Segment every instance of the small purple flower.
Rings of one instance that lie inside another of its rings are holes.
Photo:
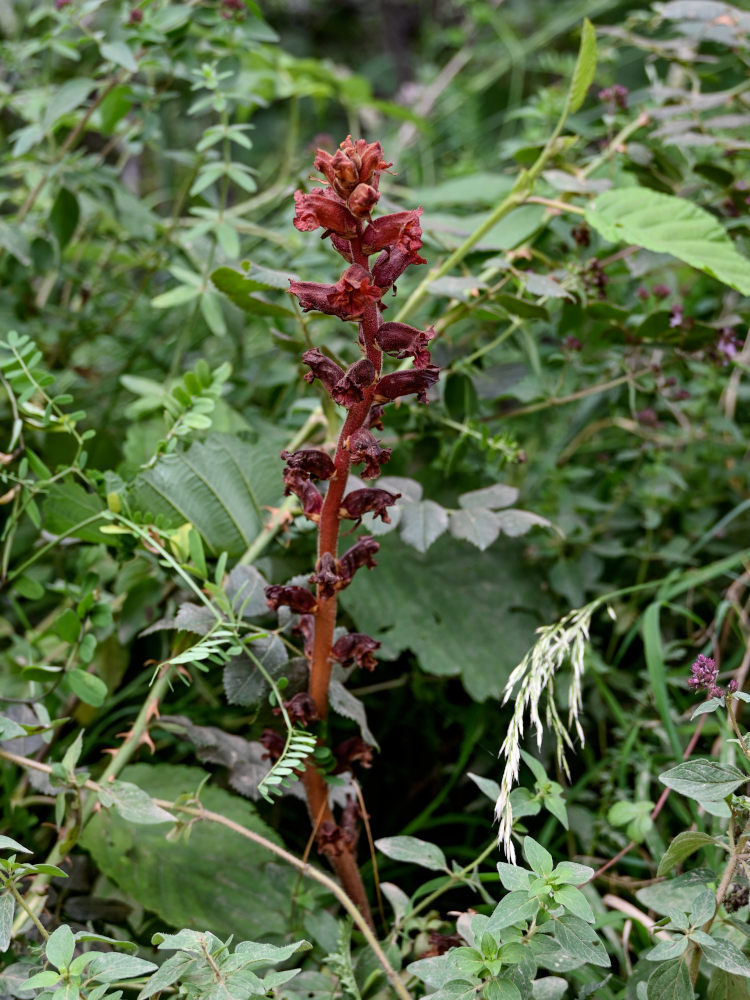
[[[690,689],[697,692],[704,689],[711,698],[723,697],[724,693],[723,689],[715,684],[719,672],[714,660],[710,657],[700,654],[691,666],[691,676],[687,682]]]
[[[671,295],[671,291],[669,287],[663,284],[657,284],[652,288],[652,293],[656,298],[661,300],[667,298]]]
[[[676,328],[683,325],[684,315],[684,311],[683,306],[679,304],[675,304],[672,308],[671,313],[671,317],[669,323],[670,328]]]
[[[741,341],[730,327],[725,327],[721,331],[716,347],[723,360],[723,364],[726,364],[730,361],[737,355],[741,348]]]

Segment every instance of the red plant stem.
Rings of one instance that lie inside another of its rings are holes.
[[[318,530],[318,558],[327,553],[337,556],[340,521],[339,513],[349,474],[351,457],[345,444],[349,437],[366,422],[375,390],[373,386],[365,390],[363,400],[350,408],[340,434],[334,459],[335,474],[330,481],[321,512]],[[318,585],[312,658],[310,672],[309,692],[314,701],[320,720],[326,720],[328,712],[328,694],[332,667],[331,654],[337,611],[337,596],[324,599]],[[368,900],[354,854],[346,850],[340,854],[328,853],[329,860],[343,887],[370,925],[374,926]],[[313,765],[307,765],[302,779],[305,790],[311,820],[316,830],[324,823],[335,823],[329,803],[328,787],[321,773]],[[360,331],[367,355],[380,375],[382,357],[375,340],[376,332],[381,322],[381,313],[376,303],[365,309],[360,324]],[[353,240],[356,261],[367,268],[367,258]]]

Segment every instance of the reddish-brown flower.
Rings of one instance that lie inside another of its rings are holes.
[[[382,644],[363,633],[347,633],[336,641],[332,647],[331,658],[340,663],[343,667],[349,667],[355,664],[359,667],[372,672],[378,664],[373,654]]]
[[[349,450],[352,464],[366,463],[361,475],[363,479],[374,479],[380,474],[381,466],[390,460],[392,449],[388,448],[383,448],[371,432],[364,428],[358,428],[344,443],[345,447]]]
[[[426,390],[437,382],[439,375],[439,367],[430,364],[422,368],[417,368],[389,373],[379,380],[375,388],[374,400],[378,402],[388,402],[404,396],[416,393],[420,402],[427,403]]]
[[[343,369],[332,360],[322,353],[319,348],[314,348],[303,353],[302,358],[303,363],[309,366],[311,370],[303,376],[310,385],[317,377],[330,392],[345,374]]]
[[[333,773],[339,773],[350,769],[353,763],[358,763],[364,768],[370,768],[372,764],[372,747],[365,742],[360,736],[354,736],[344,741],[334,748],[333,752],[337,760],[337,765]]]
[[[329,455],[320,449],[310,448],[305,448],[292,453],[285,450],[281,452],[281,458],[286,461],[286,470],[297,470],[314,479],[321,480],[328,480],[335,474],[335,466]]]
[[[318,149],[314,163],[315,169],[323,173],[331,186],[338,195],[347,199],[360,183],[368,184],[377,189],[381,172],[392,165],[382,159],[382,148],[380,143],[368,143],[363,138],[355,141],[349,136],[341,144],[339,150],[333,155],[322,149]]]
[[[361,567],[373,568],[377,565],[373,556],[379,551],[380,545],[372,536],[364,535],[342,555],[339,561],[339,574],[347,583],[351,581],[356,571]]]
[[[331,396],[335,402],[348,408],[364,398],[364,389],[370,386],[375,380],[377,374],[373,364],[368,358],[363,358],[349,367],[346,372],[331,390]]]
[[[349,241],[357,234],[357,220],[337,196],[330,189],[316,189],[307,194],[297,190],[294,195],[296,216],[292,223],[300,231],[312,231],[320,227],[324,229],[323,238],[333,233]]]
[[[280,734],[270,729],[265,729],[259,737],[259,741],[266,751],[262,756],[262,759],[266,759],[274,763],[281,757],[285,747],[285,741]]]
[[[317,833],[316,842],[318,851],[331,857],[338,857],[348,852],[347,840],[341,827],[330,820],[325,820],[320,825]]]
[[[283,701],[283,705],[293,725],[299,725],[306,728],[308,724],[319,720],[319,716],[313,699],[309,693],[305,692],[299,692],[287,701]],[[282,715],[282,709],[277,706],[272,709],[274,715]]]
[[[373,186],[360,182],[348,198],[347,204],[351,213],[359,219],[369,218],[371,212],[380,197],[379,193]]]
[[[427,262],[415,251],[410,251],[399,249],[390,250],[386,249],[378,258],[372,270],[372,274],[376,285],[385,290],[396,281],[410,264],[423,264]]]
[[[378,301],[382,295],[382,289],[373,283],[372,276],[369,271],[360,265],[354,263],[342,275],[338,282],[332,285],[313,282],[302,282],[290,279],[290,292],[297,297],[304,312],[315,310],[347,320],[359,319],[367,307]]]
[[[375,517],[380,517],[385,523],[390,523],[386,508],[400,498],[401,494],[395,494],[379,488],[365,488],[353,491],[344,497],[339,512],[340,517],[354,520],[359,523],[363,515],[368,512],[373,512]]]
[[[362,235],[362,248],[368,255],[385,249],[396,250],[401,250],[409,253],[418,251],[422,245],[422,234],[419,217],[422,213],[422,208],[414,210],[394,213],[382,216],[369,224]]]
[[[431,362],[431,357],[427,346],[428,342],[434,338],[434,330],[431,326],[425,331],[397,322],[386,322],[379,327],[376,334],[376,340],[381,349],[386,353],[398,359],[413,358],[415,368],[426,368]]]
[[[301,470],[287,467],[284,471],[283,478],[285,485],[284,495],[294,494],[299,498],[304,515],[317,524],[319,520],[323,502],[322,496],[307,474]]]
[[[319,595],[324,601],[331,598],[347,584],[341,577],[336,559],[331,553],[324,553],[317,561],[314,574],[309,577],[309,582],[319,587]]]
[[[282,606],[287,606],[294,612],[302,614],[313,613],[318,610],[315,597],[309,590],[300,586],[288,586],[272,585],[265,588],[266,603],[273,610],[277,610]]]

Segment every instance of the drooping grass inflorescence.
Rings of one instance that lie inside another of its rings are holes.
[[[291,280],[290,289],[304,311],[314,310],[357,324],[356,346],[360,356],[345,370],[318,347],[303,353],[307,382],[319,382],[345,415],[333,457],[316,447],[283,454],[285,491],[298,497],[304,515],[318,526],[318,554],[309,589],[301,586],[272,586],[266,589],[267,604],[274,609],[285,606],[301,616],[297,627],[305,639],[305,652],[309,666],[309,695],[318,719],[324,722],[328,713],[328,694],[333,662],[373,670],[378,643],[366,635],[351,632],[334,640],[338,592],[348,586],[358,569],[374,567],[379,544],[372,536],[363,535],[339,557],[338,546],[341,520],[353,521],[356,527],[367,512],[388,522],[388,509],[400,495],[374,485],[345,492],[351,466],[359,466],[362,479],[377,479],[392,450],[381,445],[373,431],[383,428],[384,405],[411,394],[426,403],[428,390],[436,383],[440,370],[432,363],[428,345],[434,334],[397,322],[383,322],[384,297],[409,265],[426,263],[419,253],[422,245],[419,209],[372,217],[379,198],[380,175],[392,165],[384,160],[381,144],[348,137],[334,154],[318,149],[313,166],[325,177],[324,187],[295,194],[295,228],[304,232],[320,229],[347,264],[335,284]],[[366,914],[369,910],[354,855],[356,838],[351,835],[352,816],[334,820],[324,775],[309,761],[302,777],[319,850],[328,857],[350,896]],[[349,745],[332,749],[338,764],[356,759],[369,764],[370,749],[357,737],[356,754]],[[382,372],[384,354],[397,360],[412,359],[412,368]]]

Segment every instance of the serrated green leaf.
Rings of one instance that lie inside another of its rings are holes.
[[[609,191],[599,196],[586,213],[586,221],[610,242],[624,241],[658,253],[667,253],[708,274],[745,295],[750,295],[750,261],[739,253],[723,228],[713,215],[688,200],[639,187],[628,187]]]
[[[156,804],[150,796],[142,789],[132,783],[119,780],[115,780],[102,786],[99,796],[100,800],[105,808],[114,807],[122,818],[129,822],[139,824],[151,824],[172,823],[176,822],[176,818],[170,813]]]
[[[439,504],[430,500],[426,500],[413,503],[401,503],[401,516],[398,530],[403,541],[423,553],[448,529],[448,512]]]

